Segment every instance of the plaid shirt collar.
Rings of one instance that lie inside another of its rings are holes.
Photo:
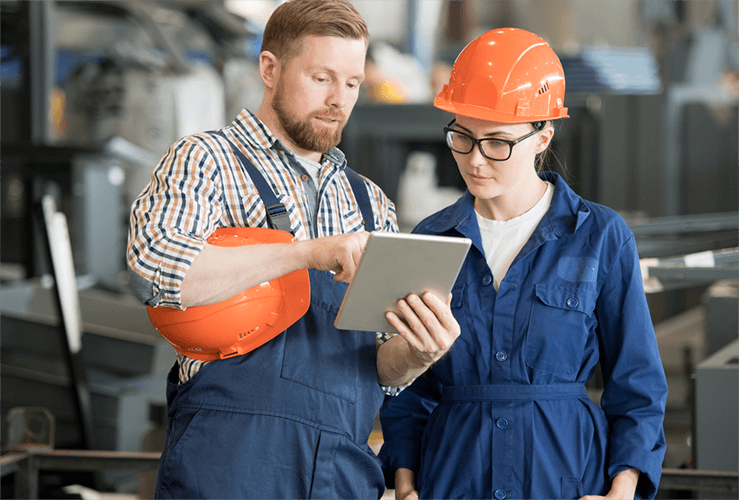
[[[262,150],[277,149],[284,151],[291,156],[295,156],[293,152],[283,145],[281,141],[277,138],[272,133],[263,122],[248,110],[243,109],[233,122],[232,125],[238,136],[249,144],[253,148]],[[346,159],[344,153],[336,147],[323,154],[321,162],[323,164],[327,160],[334,164],[338,169],[343,169],[346,165]]]

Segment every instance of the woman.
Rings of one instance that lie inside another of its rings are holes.
[[[443,130],[468,190],[461,199],[418,224],[414,232],[471,238],[473,245],[452,292],[452,310],[463,331],[447,355],[380,410],[385,443],[380,454],[388,481],[398,498],[576,498],[587,494],[612,498],[653,497],[657,491],[665,449],[663,421],[667,387],[643,287],[633,234],[615,211],[579,198],[555,172],[537,172],[554,134],[552,120],[566,118],[564,74],[559,60],[544,40],[518,28],[489,31],[468,45],[456,59],[449,82],[435,100],[435,106],[457,115]],[[599,365],[605,385],[599,406],[590,400],[584,386]],[[407,327],[391,312],[387,319],[400,330]]]

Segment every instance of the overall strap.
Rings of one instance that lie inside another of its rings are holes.
[[[284,204],[280,203],[270,186],[259,171],[247,157],[226,136],[222,131],[214,131],[227,141],[236,156],[251,178],[265,205],[267,220],[270,228],[287,231],[294,236],[287,211]],[[372,208],[364,179],[358,174],[346,166],[344,171],[357,200],[366,230],[370,232],[375,230],[374,218]]]
[[[219,131],[213,132],[223,137],[229,144],[232,150],[249,175],[265,205],[266,216],[269,228],[281,230],[288,232],[294,236],[287,210],[284,204],[280,203],[268,183],[259,171],[253,164],[226,136],[223,132]]]
[[[364,179],[354,171],[347,167],[344,170],[358,203],[365,227],[365,229],[369,232],[376,230],[372,208]]]

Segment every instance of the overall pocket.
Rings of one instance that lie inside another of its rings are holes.
[[[366,389],[365,385],[369,383],[378,387],[376,365],[376,335],[372,332],[361,332],[338,330],[332,326],[339,308],[312,298],[310,310],[303,318],[285,332],[285,343],[281,377],[327,394],[338,397],[351,403],[355,402],[358,392]]]
[[[594,323],[593,313],[596,299],[595,291],[592,285],[579,285],[568,287],[544,285],[536,285],[534,298],[531,310],[525,348],[525,361],[528,366],[537,370],[564,375],[571,377],[576,375],[579,371],[590,328]]]

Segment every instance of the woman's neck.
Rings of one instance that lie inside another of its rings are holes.
[[[521,183],[521,187],[487,200],[475,199],[474,207],[478,214],[487,219],[499,221],[506,221],[522,215],[530,210],[539,202],[546,192],[548,183],[537,176],[533,182]]]

